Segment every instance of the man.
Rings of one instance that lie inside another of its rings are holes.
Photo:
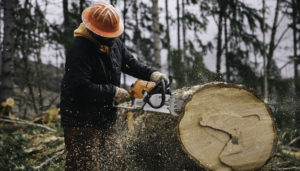
[[[161,77],[167,82],[166,75],[152,69],[137,62],[123,44],[118,38],[123,33],[124,29],[123,24],[115,8],[108,4],[101,2],[91,6],[83,11],[82,16],[83,23],[74,31],[74,41],[67,53],[65,68],[65,74],[62,81],[61,92],[61,108],[60,113],[62,117],[62,125],[64,129],[65,143],[67,152],[66,161],[66,170],[100,170],[98,161],[99,157],[99,149],[101,137],[116,120],[116,108],[112,106],[114,102],[119,102],[129,97],[128,91],[120,87],[120,76],[121,72],[131,75],[137,78],[157,82]]]

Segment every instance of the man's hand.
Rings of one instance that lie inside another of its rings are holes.
[[[160,80],[161,77],[165,82],[167,84],[169,81],[166,75],[161,73],[157,71],[155,72],[153,72],[150,77],[150,81],[157,82],[161,81]]]
[[[119,103],[120,102],[121,102],[129,98],[130,98],[130,96],[127,90],[126,90],[122,88],[117,87],[116,89],[115,98],[114,96],[114,101]]]

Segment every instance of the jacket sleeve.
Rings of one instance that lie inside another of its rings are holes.
[[[67,57],[65,72],[66,83],[65,81],[65,83],[68,88],[69,89],[71,94],[76,98],[80,98],[81,100],[85,100],[90,102],[92,101],[102,102],[109,101],[107,102],[112,101],[113,98],[115,94],[116,89],[114,85],[110,84],[96,84],[91,81],[91,76],[92,68],[90,64],[89,63],[88,57],[86,57],[82,55],[73,53],[69,54]]]
[[[140,63],[135,59],[124,45],[121,41],[120,43],[121,44],[122,62],[122,72],[137,78],[149,81],[150,79],[151,74],[156,70],[153,69]]]

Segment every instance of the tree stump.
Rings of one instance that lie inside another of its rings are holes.
[[[209,83],[209,84],[187,87],[173,91],[172,97],[185,101],[180,117],[167,114],[126,109],[120,109],[117,121],[110,136],[106,141],[102,153],[101,164],[104,170],[196,170],[204,170],[204,168],[212,170],[251,170],[262,167],[270,157],[276,145],[276,140],[274,122],[271,116],[271,111],[257,95],[243,86],[224,83]]]
[[[179,121],[177,132],[183,148],[190,157],[206,168],[214,170],[253,170],[262,167],[270,157],[276,146],[276,131],[270,108],[253,92],[243,86],[223,83],[211,83],[196,88],[191,92],[189,97],[185,101],[185,105]]]

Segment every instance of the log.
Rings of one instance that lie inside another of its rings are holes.
[[[212,170],[253,170],[262,167],[272,155],[276,147],[277,140],[275,134],[276,131],[270,108],[252,91],[243,86],[217,82],[207,84],[183,88],[173,92],[172,96],[179,100],[184,100],[185,102],[179,117],[168,114],[136,110],[124,109],[119,110],[117,123],[111,129],[105,139],[101,160],[101,166],[103,170],[203,170],[207,169]]]
[[[178,136],[182,144],[184,150],[198,163],[209,169],[216,170],[253,170],[262,167],[271,156],[275,149],[277,141],[276,136],[276,131],[270,108],[252,91],[243,86],[223,83],[212,83],[200,87],[195,90],[186,102],[184,108],[184,112],[179,121],[178,128]]]

